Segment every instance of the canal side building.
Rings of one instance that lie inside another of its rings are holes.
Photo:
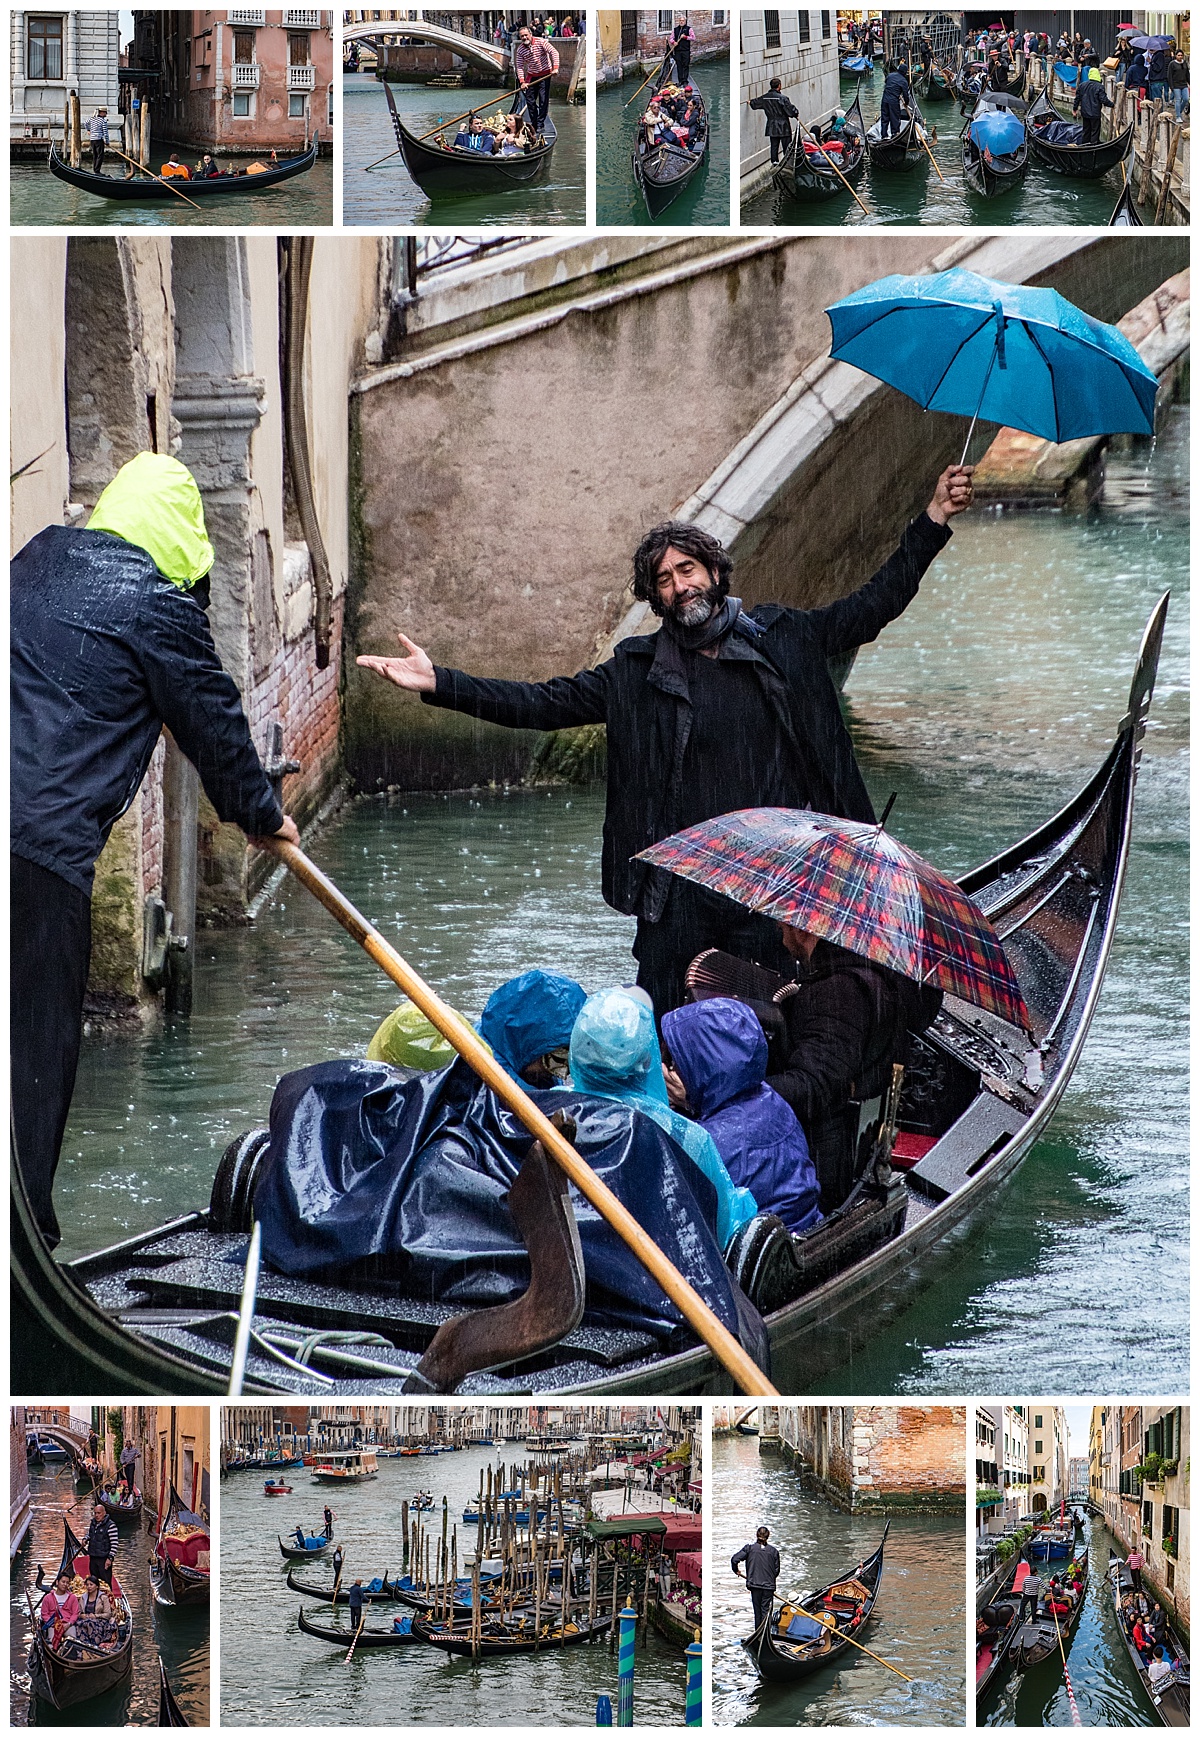
[[[666,8],[635,10],[602,10],[592,13],[596,21],[598,84],[615,83],[633,73],[642,78],[661,62],[671,42],[675,23],[686,17],[696,37],[692,47],[692,63],[724,57],[730,52],[732,12],[728,9],[698,11]]]
[[[769,184],[772,168],[764,113],[750,108],[750,101],[766,93],[774,77],[781,80],[782,94],[792,101],[806,127],[828,118],[839,103],[839,64],[834,13],[828,10],[776,11],[744,10],[740,12],[740,133],[741,199],[749,199]]]
[[[1038,1513],[1056,1510],[1066,1498],[1068,1491],[1068,1428],[1064,1408],[1034,1401],[1026,1408],[1029,1448],[1030,1498],[1031,1512]]]
[[[107,108],[111,142],[124,148],[119,96],[120,27],[118,9],[82,10],[43,8],[33,11],[10,9],[10,148],[12,156],[46,156],[50,140],[62,147],[65,107],[69,94],[77,93],[84,126],[99,107]]]
[[[962,1514],[965,1503],[965,1406],[840,1406],[762,1405],[760,1451],[783,1453],[810,1488],[849,1512],[905,1513],[909,1512]]]
[[[1099,1448],[1101,1487],[1107,1495],[1107,1479],[1114,1453],[1119,1459],[1117,1501],[1105,1500],[1105,1519],[1126,1555],[1137,1547],[1145,1557],[1143,1577],[1159,1600],[1185,1630],[1190,1629],[1190,1407],[1154,1404],[1143,1406],[1116,1406],[1094,1409],[1091,1442],[1091,1469],[1095,1488],[1096,1457]],[[1103,1414],[1096,1428],[1096,1411]]]

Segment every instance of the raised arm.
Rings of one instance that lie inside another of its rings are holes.
[[[406,690],[420,694],[426,703],[460,712],[506,727],[551,730],[583,724],[606,722],[611,661],[571,677],[558,677],[539,684],[473,677],[457,669],[434,665],[424,650],[402,634],[397,635],[406,652],[396,659],[362,655],[356,662]]]

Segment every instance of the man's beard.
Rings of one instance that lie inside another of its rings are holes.
[[[674,621],[682,627],[693,629],[703,626],[710,618],[717,605],[716,588],[712,588],[702,593],[692,595],[681,601],[674,601],[669,607],[669,613]]]

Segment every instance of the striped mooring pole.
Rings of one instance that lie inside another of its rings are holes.
[[[620,1625],[618,1655],[618,1699],[617,1726],[630,1728],[633,1724],[633,1696],[637,1611],[628,1605],[620,1612]]]
[[[606,1695],[600,1695],[597,1701],[595,1723],[597,1727],[603,1726],[611,1727],[613,1723],[613,1713],[611,1699]]]
[[[686,1707],[685,1722],[687,1726],[701,1726],[703,1719],[702,1671],[703,1647],[698,1637],[686,1650],[687,1668]]]

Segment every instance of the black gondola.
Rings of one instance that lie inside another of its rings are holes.
[[[864,1635],[879,1595],[884,1563],[884,1552],[891,1522],[887,1522],[879,1547],[871,1556],[826,1585],[792,1603],[785,1601],[778,1613],[773,1610],[752,1636],[743,1641],[761,1676],[769,1681],[790,1682],[803,1678],[848,1652],[858,1656],[850,1641]],[[780,1633],[780,1624],[786,1617],[786,1628]]]
[[[866,147],[872,168],[889,172],[908,171],[929,160],[925,146],[921,142],[924,129],[923,118],[915,104],[908,120],[899,133],[882,138],[882,120],[877,120],[866,133]]]
[[[707,157],[709,138],[707,111],[703,95],[690,77],[682,86],[699,107],[700,117],[696,143],[692,148],[674,141],[649,143],[644,117],[639,119],[632,155],[633,177],[641,191],[651,218],[656,218],[669,207],[698,174]],[[679,82],[674,60],[668,54],[656,80],[647,107],[666,85]]]
[[[320,1603],[343,1605],[349,1603],[349,1582],[344,1577],[336,1594],[332,1585],[325,1587],[318,1587],[296,1579],[294,1570],[289,1569],[285,1582],[291,1590]],[[395,1591],[386,1571],[380,1579],[379,1590],[373,1591],[364,1586],[364,1596],[369,1601],[395,1601]]]
[[[986,114],[1006,110],[1024,121],[1023,106],[1019,99],[986,90],[981,95],[971,116],[962,132],[962,156],[964,177],[969,187],[982,197],[991,198],[1010,193],[1020,185],[1027,172],[1029,151],[1028,130],[1024,129],[1020,144],[1015,151],[999,155],[981,149],[972,137],[971,127]]]
[[[160,1727],[173,1727],[184,1728],[188,1726],[188,1722],[175,1700],[167,1678],[164,1663],[159,1657],[160,1687],[159,1715],[157,1722]]]
[[[331,1627],[316,1624],[307,1618],[302,1605],[297,1613],[300,1632],[346,1649],[354,1643],[356,1650],[391,1647],[419,1643],[420,1637],[409,1628],[402,1631],[369,1628],[364,1625],[359,1629]]]
[[[986,1646],[976,1645],[976,1699],[978,1703],[999,1677],[1019,1628],[1020,1597],[1014,1589],[1016,1576],[1029,1571],[1029,1563],[1022,1560],[1017,1562],[1004,1578],[1004,1589],[990,1600],[990,1606],[995,1615],[998,1638]]]
[[[309,148],[299,156],[285,160],[254,174],[225,174],[215,177],[184,180],[154,178],[136,174],[127,179],[122,176],[109,176],[71,167],[60,158],[53,144],[50,149],[49,168],[55,177],[80,190],[101,198],[117,202],[182,204],[180,192],[190,199],[205,200],[233,194],[256,194],[285,182],[311,169],[317,160],[319,140],[315,136]]]
[[[111,1583],[111,1599],[118,1644],[112,1651],[99,1652],[74,1642],[72,1656],[52,1648],[43,1635],[40,1620],[35,1621],[28,1663],[34,1695],[61,1710],[101,1695],[118,1685],[131,1672],[133,1633],[132,1616],[128,1600],[114,1571]],[[90,1572],[90,1561],[83,1545],[64,1518],[64,1550],[57,1573],[85,1578]],[[39,1563],[35,1583],[39,1594],[52,1590]]]
[[[107,1486],[94,1492],[96,1501],[102,1505],[109,1517],[120,1523],[135,1523],[140,1517],[143,1503],[141,1492],[135,1487],[132,1492],[124,1493],[124,1486]]]
[[[1020,1624],[1010,1646],[1011,1657],[1019,1670],[1030,1670],[1051,1659],[1061,1659],[1061,1653],[1079,1621],[1086,1600],[1087,1588],[1088,1553],[1086,1548],[1076,1559],[1083,1571],[1083,1584],[1078,1598],[1069,1613],[1056,1617],[1051,1614],[1035,1614]]]
[[[1030,836],[962,878],[961,884],[998,927],[1033,1020],[1033,1038],[952,997],[914,1048],[900,1109],[899,1131],[932,1142],[919,1160],[895,1171],[882,1198],[853,1195],[821,1225],[800,1237],[780,1236],[770,1220],[754,1220],[734,1245],[736,1275],[766,1318],[776,1376],[785,1384],[841,1370],[932,1283],[936,1256],[997,1216],[1000,1192],[1046,1132],[1079,1060],[1098,999],[1113,938],[1129,848],[1140,747],[1153,690],[1167,609],[1165,596],[1147,624],[1124,716],[1109,754],[1078,795]],[[58,1269],[37,1231],[14,1166],[11,1229],[19,1346],[36,1341],[83,1377],[112,1388],[116,1369],[149,1392],[226,1392],[254,1191],[268,1137],[262,1129],[238,1136],[220,1162],[209,1206]],[[257,1291],[255,1333],[296,1351],[313,1331],[360,1331],[364,1317],[389,1347],[313,1353],[336,1395],[361,1391],[364,1380],[385,1372],[404,1378],[439,1324],[458,1311],[363,1285],[285,1278],[264,1268]],[[493,1373],[513,1393],[548,1387],[574,1394],[694,1394],[721,1377],[714,1355],[698,1343],[668,1354],[592,1328],[587,1346],[572,1338],[545,1355],[537,1372],[511,1368]],[[274,1392],[282,1386],[268,1351],[258,1350],[248,1364],[247,1392]]]
[[[316,1537],[317,1542],[310,1547],[306,1545],[302,1547],[291,1541],[285,1544],[282,1538],[278,1538],[281,1554],[285,1560],[307,1560],[316,1558],[322,1555],[332,1546],[334,1539],[332,1535],[306,1534],[310,1538]]]
[[[828,200],[854,186],[861,177],[866,161],[865,126],[857,94],[846,116],[842,139],[844,148],[835,159],[836,169],[821,155],[806,151],[806,138],[797,130],[792,147],[773,173],[774,183],[786,196],[803,203]],[[824,147],[834,136],[831,122],[810,130],[811,138]]]
[[[199,1556],[211,1553],[211,1540],[203,1518],[186,1508],[172,1484],[169,1493],[169,1502],[160,1527],[150,1561],[151,1588],[156,1602],[164,1606],[193,1605],[208,1602],[210,1589],[210,1568],[199,1566]],[[174,1535],[171,1529],[177,1526],[193,1528],[183,1540]]]
[[[530,183],[546,174],[557,139],[555,124],[548,112],[536,143],[527,151],[510,155],[487,155],[450,144],[442,146],[413,134],[405,125],[396,108],[389,83],[385,79],[383,87],[398,146],[411,178],[429,195],[490,192],[503,193],[513,187]],[[518,114],[527,109],[524,91],[516,91],[509,106],[509,113]],[[479,114],[493,105],[486,102],[470,113]]]
[[[953,80],[953,93],[960,105],[960,109],[964,114],[973,109],[984,89],[986,73],[983,63],[963,59]]]
[[[1144,227],[1143,221],[1138,212],[1131,182],[1126,181],[1109,221],[1109,227]]]
[[[1173,1676],[1163,1688],[1151,1688],[1146,1665],[1133,1642],[1123,1608],[1123,1601],[1133,1594],[1132,1576],[1120,1557],[1110,1551],[1108,1574],[1117,1624],[1132,1664],[1137,1671],[1140,1685],[1158,1720],[1166,1726],[1190,1728],[1190,1661],[1174,1629],[1168,1624],[1165,1633],[1164,1650],[1175,1664]]]
[[[477,1651],[480,1657],[511,1656],[579,1644],[607,1633],[612,1623],[611,1614],[600,1615],[590,1624],[582,1613],[563,1633],[551,1609],[543,1602],[541,1632],[537,1630],[535,1613],[532,1604],[514,1618],[503,1619],[482,1613],[478,1646],[474,1643],[471,1616],[457,1617],[450,1623],[438,1622],[429,1616],[415,1615],[412,1624],[413,1633],[423,1641],[449,1653],[470,1655]]]
[[[925,97],[927,102],[943,102],[952,100],[955,94],[955,83],[953,73],[935,61],[929,72]]]
[[[1123,161],[1131,149],[1135,126],[1133,122],[1120,134],[1105,142],[1086,145],[1079,143],[1055,144],[1044,138],[1039,130],[1039,121],[1048,126],[1056,122],[1067,124],[1044,89],[1030,105],[1026,113],[1028,143],[1035,157],[1047,167],[1064,176],[1087,179],[1098,179]]]

